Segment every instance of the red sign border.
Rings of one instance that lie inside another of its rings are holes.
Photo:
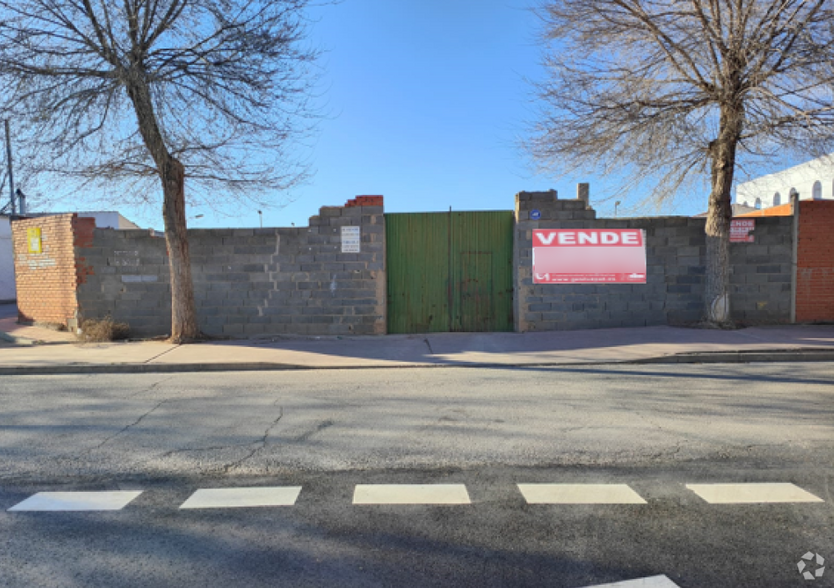
[[[560,229],[533,229],[531,234],[532,250],[557,247],[586,248],[606,247],[629,248],[641,248],[645,260],[646,254],[646,229],[627,228],[623,229],[608,229],[586,228]],[[631,245],[569,244],[571,245],[542,244],[536,245],[536,233],[573,232],[579,231],[610,232],[640,231],[640,244]],[[585,274],[575,273],[569,274],[548,272],[543,274],[537,274],[532,266],[532,281],[534,285],[559,284],[646,284],[648,276],[648,264],[646,259],[646,271],[641,274],[636,272],[595,274]],[[548,279],[542,280],[537,278],[538,275],[544,275]],[[634,275],[640,277],[630,278]]]

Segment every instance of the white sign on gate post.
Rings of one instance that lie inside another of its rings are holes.
[[[646,283],[646,255],[644,234],[641,229],[546,229],[533,231],[533,282],[537,284],[576,283]]]
[[[361,253],[361,229],[357,226],[343,226],[341,229],[341,253]]]

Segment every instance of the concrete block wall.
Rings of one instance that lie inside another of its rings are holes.
[[[165,239],[146,230],[119,230],[107,228],[102,229],[96,228],[93,233],[92,245],[82,252],[88,269],[86,280],[78,285],[77,296],[80,316],[84,319],[101,319],[108,316],[119,322],[128,322],[133,336],[157,336],[169,333],[171,324],[170,277]]]
[[[834,229],[834,201],[800,201],[799,226],[799,235],[797,247],[797,271],[796,322],[834,321]]]
[[[91,243],[94,221],[88,218],[80,218],[75,213],[12,221],[12,228],[19,321],[24,322],[48,323],[75,326],[77,306],[76,291],[77,285],[86,279],[89,270],[83,256],[79,257],[76,252],[85,250]],[[41,253],[30,252],[27,240],[27,230],[36,228],[41,230]]]
[[[584,197],[560,201],[555,191],[543,192],[521,192],[516,197],[515,258],[516,264],[515,303],[516,331],[627,327],[689,323],[701,320],[704,305],[705,241],[703,218],[667,217],[627,219],[598,219]],[[643,229],[646,236],[647,284],[532,284],[532,230],[558,228]],[[757,219],[756,243],[731,244],[731,260],[734,270],[731,278],[733,315],[747,323],[788,322],[790,318],[791,280],[791,220],[786,218]],[[537,220],[530,219],[533,210],[538,211]]]
[[[322,207],[319,215],[311,217],[309,226],[300,228],[229,229],[190,230],[189,237],[199,327],[208,335],[238,337],[274,334],[333,335],[359,335],[382,334],[386,332],[384,213],[380,198],[342,207]],[[132,333],[139,336],[165,335],[170,331],[170,277],[164,239],[152,236],[146,231],[96,230],[93,248],[85,253],[95,272],[78,290],[80,312],[86,317],[109,315],[130,324]],[[341,253],[342,226],[360,226],[360,253]]]
[[[791,293],[793,277],[792,257],[793,239],[793,218],[789,216],[755,218],[754,243],[730,243],[731,279],[731,307],[733,319],[745,325],[790,323],[791,319]]]
[[[555,191],[517,194],[514,239],[515,290],[514,296],[516,331],[554,330],[689,323],[702,318],[705,256],[704,219],[679,217],[626,219],[597,219],[585,189],[576,199],[560,200]],[[193,230],[189,232],[196,303],[201,330],[210,335],[236,337],[275,334],[336,335],[386,333],[386,277],[384,216],[381,197],[362,196],[343,206],[325,207],[303,228]],[[13,228],[19,304],[22,320],[71,324],[75,318],[104,318],[127,322],[136,336],[168,335],[170,328],[170,276],[164,238],[141,230],[94,229],[94,221],[72,214],[14,222]],[[532,230],[538,228],[638,228],[645,231],[647,247],[647,284],[611,284],[533,285],[532,280]],[[731,244],[733,318],[747,324],[789,322],[791,313],[793,217],[756,218],[755,242]],[[827,203],[802,202],[803,209],[821,205],[801,216],[797,281],[797,320],[834,320],[834,275],[831,227],[834,211]],[[345,226],[360,226],[361,253],[342,253],[341,229]],[[26,228],[42,228],[43,254],[28,254]]]

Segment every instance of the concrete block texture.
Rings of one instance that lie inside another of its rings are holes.
[[[706,250],[705,220],[682,217],[666,217],[623,219],[578,219],[576,215],[583,212],[577,207],[578,201],[554,199],[549,193],[520,193],[516,199],[515,259],[516,331],[531,331],[695,323],[703,318]],[[532,229],[569,229],[570,228],[623,229],[636,227],[645,231],[647,258],[647,284],[622,285],[580,284],[534,284],[532,280]],[[786,322],[790,317],[792,219],[774,217],[757,220],[756,242],[731,244],[731,281],[734,291],[730,299],[735,319],[753,324]],[[538,221],[527,220],[534,209],[541,213]]]
[[[676,217],[598,219],[586,198],[561,198],[555,190],[520,193],[515,197],[514,310],[517,331],[688,323],[701,319],[705,281],[705,219]],[[252,229],[202,229],[189,231],[198,318],[206,333],[241,337],[277,333],[320,335],[335,334],[378,334],[386,332],[386,283],[385,218],[382,206],[354,205],[346,207],[324,206],[307,227]],[[61,223],[61,240],[56,229],[44,235],[45,256],[22,253],[17,261],[31,274],[22,278],[35,296],[44,297],[42,283],[46,277],[72,289],[55,313],[55,323],[70,317],[97,318],[108,315],[129,323],[140,336],[166,335],[170,327],[170,271],[165,240],[146,231],[100,230],[75,221],[69,215],[54,222]],[[534,284],[532,277],[532,230],[550,228],[572,229],[593,228],[621,229],[638,228],[646,232],[647,284]],[[791,314],[791,290],[793,286],[793,219],[789,217],[756,218],[755,242],[730,245],[733,317],[750,324],[788,322]],[[834,293],[823,273],[831,256],[813,243],[825,237],[828,224],[821,222],[800,246],[801,285],[799,305],[814,309],[809,301],[820,286]],[[345,225],[360,226],[361,252],[342,253],[341,229]],[[31,304],[30,312],[42,312],[46,305]],[[61,276],[52,266],[69,268]]]
[[[383,206],[327,207],[321,208],[308,227],[249,229],[201,229],[188,231],[198,320],[202,330],[209,335],[241,337],[270,334],[326,335],[331,334],[380,334],[385,332],[385,320],[384,221]],[[144,231],[110,231],[94,230],[92,246],[84,248],[85,265],[93,270],[87,282],[78,286],[78,307],[82,317],[97,318],[107,315],[130,324],[133,333],[139,336],[164,336],[170,329],[170,305],[169,270],[165,241]],[[381,240],[362,244],[362,253],[341,253],[340,231],[343,224],[360,226],[362,234]]]

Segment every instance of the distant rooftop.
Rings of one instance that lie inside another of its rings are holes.
[[[749,213],[754,213],[759,211],[759,209],[741,204],[732,204],[732,217],[747,215]],[[697,218],[706,217],[708,216],[708,212],[704,212],[694,216]]]
[[[757,209],[752,212],[736,215],[733,216],[752,217],[789,216],[793,214],[791,202],[781,205],[759,209]]]
[[[122,230],[137,229],[142,228],[115,211],[60,211],[58,212],[28,212],[22,216],[35,218],[68,214],[76,214],[80,217],[85,218],[95,218],[97,228],[110,228]]]

